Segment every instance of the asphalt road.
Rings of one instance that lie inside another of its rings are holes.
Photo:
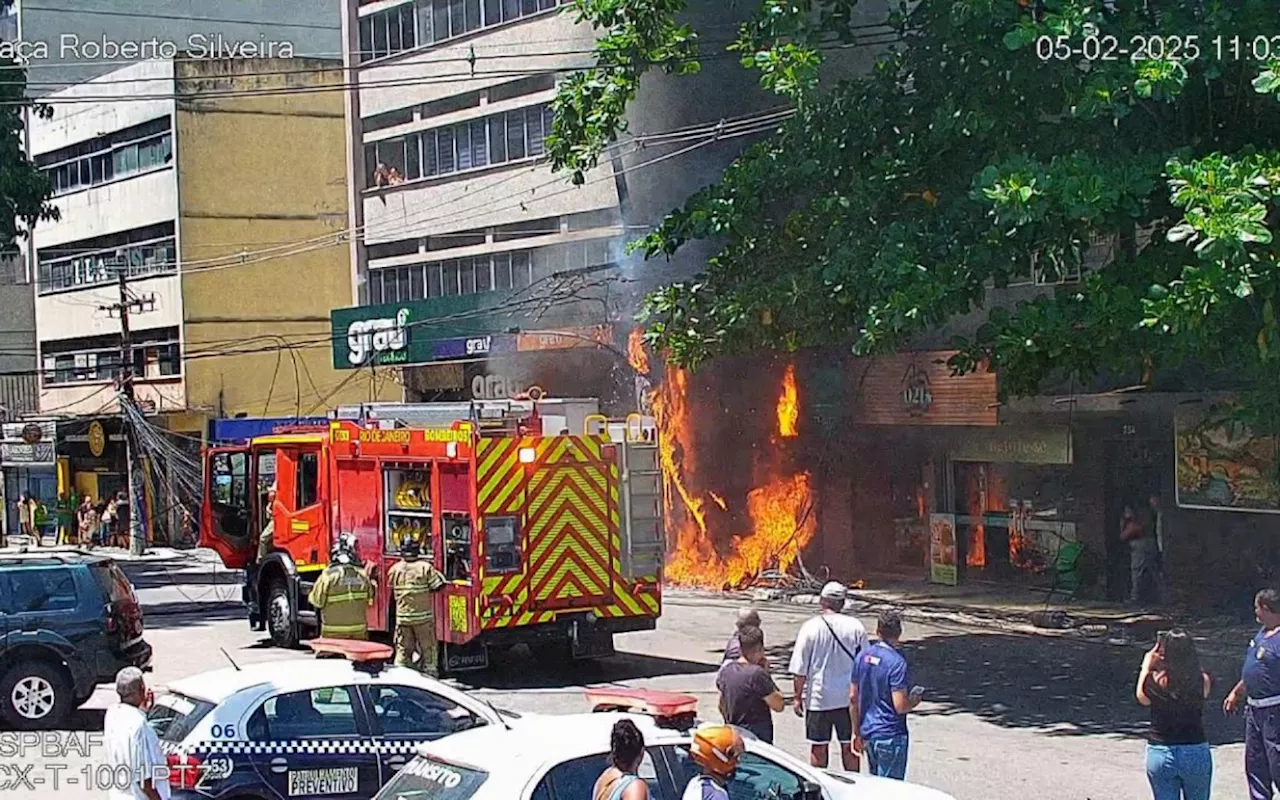
[[[913,682],[927,687],[926,701],[911,718],[912,741],[908,779],[945,790],[960,800],[1109,800],[1150,797],[1143,768],[1145,712],[1133,701],[1132,684],[1142,651],[1093,643],[910,624],[906,633]],[[702,597],[672,596],[657,631],[619,637],[619,657],[558,675],[539,672],[531,660],[516,653],[492,671],[468,678],[468,684],[496,704],[521,711],[563,714],[588,710],[581,687],[604,682],[697,694],[703,718],[715,718],[714,672],[736,610],[732,604]],[[148,638],[155,648],[155,684],[225,665],[220,647],[239,663],[308,660],[308,654],[276,650],[260,642],[234,608],[212,604],[195,613],[152,613],[148,618]],[[37,800],[101,798],[106,792],[92,790],[92,767],[102,761],[102,750],[96,735],[112,695],[104,686],[62,733],[14,755],[0,740],[0,788],[18,788],[17,796]],[[1242,771],[1242,723],[1223,718],[1216,705],[1239,664],[1206,664],[1219,678],[1208,717],[1215,758],[1215,799],[1247,798]],[[781,606],[763,611],[767,643],[777,673],[783,673],[795,633],[811,609]],[[788,711],[777,718],[778,744],[794,753],[805,753],[801,721]],[[21,775],[45,780],[35,789],[10,782]]]

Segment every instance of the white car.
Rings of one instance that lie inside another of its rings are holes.
[[[322,796],[334,800],[368,800],[424,743],[462,731],[485,727],[503,728],[504,715],[520,718],[410,669],[338,658],[256,664],[204,673],[171,683],[147,715],[170,761],[169,781],[174,800],[280,800],[302,796]]]
[[[640,770],[654,800],[680,800],[689,780],[699,772],[689,756],[690,732],[660,727],[652,717],[632,714],[590,713],[561,716],[542,716],[508,720],[421,746],[417,757],[385,785],[375,800],[591,800],[594,782],[605,769],[611,728],[618,719],[631,718],[644,734],[647,752]],[[728,789],[731,800],[953,800],[949,795],[917,785],[869,776],[816,769],[779,749],[746,736],[746,752]]]

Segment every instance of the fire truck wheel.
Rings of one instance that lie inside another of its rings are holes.
[[[290,593],[285,582],[277,579],[268,586],[266,607],[267,625],[272,643],[278,647],[290,649],[298,646],[298,637],[296,621]]]

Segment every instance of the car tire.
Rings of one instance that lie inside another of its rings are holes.
[[[266,627],[273,644],[280,648],[291,649],[298,647],[298,627],[292,599],[287,585],[283,580],[275,579],[268,585],[266,605]]]
[[[55,728],[75,706],[72,689],[59,666],[43,660],[28,660],[16,664],[9,668],[0,679],[0,715],[13,730],[38,730]]]

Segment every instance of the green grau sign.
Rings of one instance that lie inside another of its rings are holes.
[[[409,359],[409,347],[411,334],[410,323],[412,315],[408,308],[400,308],[393,317],[355,320],[348,324],[345,333],[345,367],[354,368],[374,364],[406,364]],[[335,342],[335,348],[341,353],[343,342]]]

